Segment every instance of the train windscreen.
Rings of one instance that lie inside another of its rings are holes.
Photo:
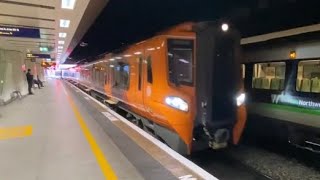
[[[193,60],[194,54],[193,49],[194,51],[194,41],[192,40],[178,39],[169,39],[168,42],[168,49],[169,81],[172,83],[176,84],[180,84],[192,86],[193,84]]]

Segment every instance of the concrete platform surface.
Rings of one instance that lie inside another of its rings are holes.
[[[35,90],[35,95],[30,95],[5,106],[0,106],[0,179],[10,180],[90,180],[111,179],[138,180],[142,179],[161,180],[181,179],[191,177],[195,179],[203,179],[180,162],[178,158],[174,158],[135,131],[127,124],[120,121],[118,117],[99,105],[72,85],[60,80],[51,79],[47,81],[43,89]]]

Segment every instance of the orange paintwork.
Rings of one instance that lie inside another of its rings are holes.
[[[137,114],[171,130],[177,133],[188,146],[189,152],[190,154],[193,135],[193,123],[195,119],[196,112],[195,103],[195,86],[189,86],[179,85],[178,87],[170,83],[169,79],[167,53],[167,39],[171,38],[182,39],[195,39],[195,34],[191,31],[193,23],[185,23],[162,32],[150,39],[130,46],[125,50],[118,54],[108,54],[102,59],[94,63],[96,69],[92,66],[85,66],[88,68],[95,74],[97,70],[101,71],[101,67],[107,67],[104,71],[106,82],[103,87],[106,95],[115,100],[120,101],[130,106],[130,110]],[[118,61],[126,63],[130,65],[130,70],[129,87],[127,90],[119,89],[114,90],[112,83],[112,67],[109,66]],[[189,111],[185,112],[178,110],[166,105],[165,100],[167,96],[174,96],[179,97],[186,101],[189,105]],[[237,143],[242,132],[245,115],[245,107],[241,106],[238,111],[238,118],[240,119],[234,129],[234,142]],[[152,65],[153,83],[151,84],[147,82],[147,66],[146,59],[151,56]],[[139,58],[143,58],[142,69],[141,91],[138,89],[139,79]],[[93,79],[88,79],[87,77],[86,83],[93,82]],[[119,55],[123,59],[116,59]],[[194,59],[192,63],[196,63]],[[195,75],[195,67],[193,72]],[[85,71],[89,70],[81,70]]]

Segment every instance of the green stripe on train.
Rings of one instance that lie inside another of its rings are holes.
[[[320,115],[320,110],[312,109],[308,109],[300,107],[291,106],[287,105],[272,104],[266,103],[261,103],[261,106],[264,106],[266,108],[278,109],[294,112],[298,112],[308,114],[316,115]]]

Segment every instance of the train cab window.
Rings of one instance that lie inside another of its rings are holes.
[[[114,67],[114,86],[117,88],[124,89],[128,89],[129,87],[130,70],[129,65],[121,62]]]
[[[298,65],[297,79],[296,82],[296,90],[301,92],[305,92],[320,93],[320,60],[310,60],[306,61],[300,61]]]
[[[153,81],[152,66],[152,63],[151,56],[148,56],[147,61],[147,79],[148,83],[151,83],[152,85]]]
[[[193,85],[193,70],[194,44],[193,40],[177,39],[169,39],[168,42],[168,50],[169,80],[172,83],[176,84]]]
[[[271,63],[262,63],[254,64],[254,71],[253,76],[252,87],[256,89],[262,89],[279,90],[283,90],[284,88],[285,76],[285,72],[286,66],[285,62],[273,62]]]

